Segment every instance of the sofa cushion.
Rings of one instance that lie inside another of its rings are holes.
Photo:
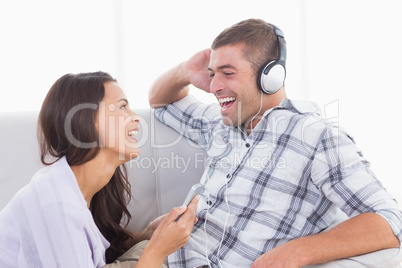
[[[146,224],[158,216],[167,213],[174,207],[181,206],[191,186],[199,181],[204,169],[204,163],[205,153],[197,145],[177,134],[177,132],[158,121],[153,115],[152,110],[145,109],[135,111],[141,118],[138,144],[141,152],[139,157],[127,163],[129,176],[132,187],[133,199],[129,206],[133,219],[129,224],[129,229],[133,231],[138,231],[146,226]]]
[[[11,199],[18,190],[29,182],[33,175],[42,165],[40,161],[36,130],[38,112],[16,112],[14,113],[0,113],[0,146],[1,150],[0,157],[0,209],[2,209]]]

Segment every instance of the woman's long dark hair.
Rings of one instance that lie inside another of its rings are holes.
[[[58,79],[50,89],[44,101],[39,115],[38,126],[38,138],[40,146],[41,160],[43,164],[50,165],[65,155],[69,166],[81,165],[95,158],[100,149],[99,136],[95,124],[99,106],[105,94],[104,83],[117,81],[108,74],[100,72],[93,73],[67,74]],[[119,166],[107,185],[94,195],[91,201],[91,211],[96,224],[106,239],[110,242],[110,246],[106,251],[106,262],[110,263],[127,250],[126,243],[131,236],[129,232],[125,230],[122,221],[123,217],[127,220],[125,226],[131,218],[127,205],[131,198],[131,188],[124,166]]]

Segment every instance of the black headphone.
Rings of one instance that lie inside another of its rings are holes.
[[[275,93],[281,88],[284,83],[286,75],[286,70],[285,66],[287,53],[284,38],[284,34],[279,28],[274,25],[270,24],[274,29],[274,32],[277,37],[278,41],[278,47],[279,49],[278,58],[270,61],[264,64],[259,70],[257,80],[257,84],[260,90],[265,93],[270,95]]]

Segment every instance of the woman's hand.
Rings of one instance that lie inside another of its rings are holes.
[[[169,214],[165,214],[165,215],[160,216],[155,219],[151,222],[149,223],[145,230],[145,239],[150,240],[152,236],[155,231],[163,221],[168,215]]]
[[[175,208],[167,215],[162,216],[162,219],[155,219],[162,221],[158,224],[158,221],[154,222],[159,226],[155,230],[149,242],[144,251],[143,255],[145,254],[150,257],[160,259],[162,260],[185,245],[188,241],[196,219],[195,215],[199,198],[198,194],[187,207],[185,206]],[[179,220],[177,220],[178,216],[183,214]]]
[[[130,233],[130,237],[125,243],[125,247],[130,248],[136,244],[144,240],[150,240],[154,232],[160,224],[167,216],[169,214],[165,214],[165,215],[160,216],[151,222],[150,222],[146,228],[139,232],[133,233],[126,229],[126,232]]]

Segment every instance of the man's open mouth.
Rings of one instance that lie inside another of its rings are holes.
[[[224,98],[219,98],[218,100],[221,107],[221,111],[227,110],[227,109],[231,107],[236,100],[236,98],[232,97],[226,97]]]

